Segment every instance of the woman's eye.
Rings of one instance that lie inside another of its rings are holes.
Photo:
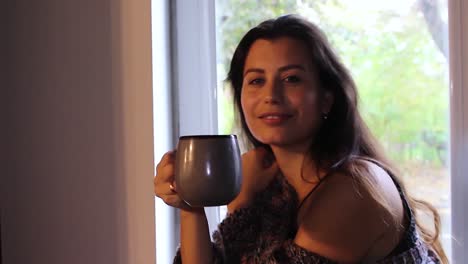
[[[264,83],[264,80],[260,78],[255,78],[257,79],[250,80],[249,83],[251,85],[259,85]]]
[[[300,82],[300,78],[297,76],[289,76],[285,78],[284,81],[288,83],[295,83]]]

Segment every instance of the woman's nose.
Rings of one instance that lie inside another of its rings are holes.
[[[280,101],[276,98],[272,96],[265,96],[264,101],[265,103],[270,104],[278,104],[279,102]]]
[[[281,103],[282,99],[281,89],[281,85],[280,82],[276,81],[272,81],[267,87],[265,87],[264,99],[264,103],[271,104],[276,104]]]

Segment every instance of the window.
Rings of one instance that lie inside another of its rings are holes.
[[[361,90],[361,108],[374,132],[384,144],[392,158],[405,164],[418,163],[415,167],[401,166],[407,175],[414,174],[413,169],[417,168],[423,174],[429,171],[432,176],[417,180],[405,176],[413,194],[431,201],[439,207],[444,218],[444,243],[448,254],[453,248],[452,259],[457,263],[464,263],[468,256],[463,243],[468,240],[468,230],[464,228],[468,213],[463,202],[467,198],[468,180],[463,177],[468,169],[466,158],[468,154],[468,128],[464,119],[468,113],[468,93],[461,88],[468,82],[468,76],[462,76],[462,68],[468,68],[468,38],[462,34],[468,27],[468,16],[462,16],[462,12],[468,12],[468,5],[461,0],[450,0],[448,8],[446,1],[417,1],[438,4],[438,12],[421,10],[416,1],[353,1],[337,0],[331,1],[283,0],[279,1],[203,0],[187,1],[153,1],[153,5],[165,2],[165,20],[170,24],[171,34],[165,34],[166,41],[172,35],[170,65],[166,65],[169,78],[174,81],[165,88],[172,93],[173,112],[169,113],[174,123],[173,138],[185,133],[227,133],[234,132],[232,125],[233,113],[229,104],[231,99],[222,82],[226,76],[226,65],[241,35],[247,29],[264,19],[287,13],[299,13],[316,23],[325,31],[344,61],[351,70]],[[157,256],[161,263],[169,262],[178,243],[177,219],[170,210],[156,210],[156,219],[165,219],[156,226],[157,233],[163,233],[175,242],[169,248],[157,248]],[[440,100],[423,112],[418,109],[427,105],[420,102],[409,106],[411,96],[427,98],[427,104],[439,96]],[[449,78],[447,58],[443,50],[447,47],[446,25],[448,21],[450,25],[450,50],[451,79],[449,91]],[[208,215],[211,229],[224,216],[223,212],[217,214],[217,209],[213,207]],[[387,92],[391,89],[406,96],[404,100],[396,101]],[[405,31],[415,30],[418,37],[406,35],[407,40],[402,40]],[[378,116],[382,113],[387,115],[388,123],[383,126]],[[386,60],[380,60],[377,51],[386,53]],[[153,11],[153,17],[161,15],[156,7]],[[191,93],[185,93],[183,89],[198,91],[195,95]],[[449,115],[450,117],[450,149],[447,149],[449,138]],[[436,186],[444,191],[434,192],[431,186]],[[169,261],[161,261],[160,255],[168,256]],[[408,92],[407,88],[410,81],[415,87]],[[456,238],[450,241],[450,228],[454,231],[451,235]],[[376,68],[386,74],[375,74]],[[406,62],[391,60],[399,57]],[[386,32],[385,36],[378,37],[381,31]],[[447,161],[449,151],[454,155]],[[410,65],[417,67],[404,71]],[[204,122],[187,122],[191,119]],[[152,34],[162,34],[155,29]],[[370,46],[366,54],[365,44]],[[165,67],[156,63],[153,67]],[[368,100],[377,96],[380,100]],[[428,90],[421,90],[427,84]],[[432,14],[432,19],[424,15]],[[363,21],[367,31],[363,31]],[[381,48],[384,42],[386,49]],[[214,44],[217,40],[216,50]]]
[[[225,134],[237,132],[233,119],[232,96],[226,84],[222,82],[226,75],[233,52],[240,39],[247,30],[261,21],[287,13],[294,13],[302,15],[318,25],[324,31],[346,65],[350,69],[359,89],[360,99],[360,109],[368,125],[384,147],[387,153],[402,171],[403,180],[412,196],[431,202],[440,212],[442,223],[442,241],[447,254],[451,255],[451,221],[449,151],[449,70],[447,1],[410,0],[386,1],[360,0],[352,1],[343,0],[329,1],[255,1],[223,0],[216,3],[218,54],[217,58],[218,80],[218,101],[219,131]],[[432,220],[427,216],[422,219],[430,226]],[[225,208],[219,212],[225,216]]]

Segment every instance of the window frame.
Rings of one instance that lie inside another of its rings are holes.
[[[468,211],[465,204],[468,199],[468,179],[465,174],[468,170],[468,164],[464,158],[468,157],[468,76],[465,71],[468,69],[468,35],[463,33],[468,31],[468,2],[461,0],[448,0],[449,27],[450,81],[450,126],[451,130],[450,141],[450,149],[451,157],[450,161],[451,177],[451,194],[452,238],[452,259],[454,263],[465,263],[468,258],[468,252],[464,249],[468,241],[468,230],[465,226],[468,219]]]
[[[171,88],[172,83],[171,70],[171,42],[170,38],[171,34],[170,7],[169,0],[151,0],[151,20],[153,80],[153,112],[154,152],[155,164],[158,163],[163,154],[174,147],[173,106],[173,98]],[[176,210],[168,206],[160,199],[155,196],[155,225],[156,263],[171,263],[177,248],[178,240],[176,234]]]
[[[172,52],[173,94],[174,113],[173,120],[175,127],[174,135],[177,143],[178,137],[189,135],[218,135],[218,129],[216,59],[215,2],[211,0],[197,0],[191,1],[178,0],[171,1],[172,29],[171,39],[175,48]],[[220,221],[219,212],[219,207],[205,207],[210,233],[211,235]],[[176,222],[176,231],[179,227],[178,216]]]

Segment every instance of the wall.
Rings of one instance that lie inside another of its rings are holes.
[[[5,58],[0,62],[7,70],[2,86],[5,120],[3,130],[5,162],[1,182],[1,227],[3,264],[30,263],[62,263],[154,263],[154,198],[152,189],[153,159],[151,76],[150,1],[110,0],[50,0],[36,1],[16,0],[3,2],[6,22]]]
[[[5,106],[6,102],[5,98],[6,72],[6,64],[5,62],[6,48],[4,39],[6,38],[5,33],[6,27],[6,23],[5,0],[0,3],[0,60],[3,60],[4,62],[0,62],[0,220],[2,220],[3,209],[2,211],[3,205],[2,193],[4,193],[4,187],[3,179],[6,173],[6,163],[5,156],[6,158],[5,144],[7,140],[4,127],[7,127],[6,121]],[[0,221],[0,260],[0,264],[3,264],[2,258],[3,254],[2,245],[2,222]]]

